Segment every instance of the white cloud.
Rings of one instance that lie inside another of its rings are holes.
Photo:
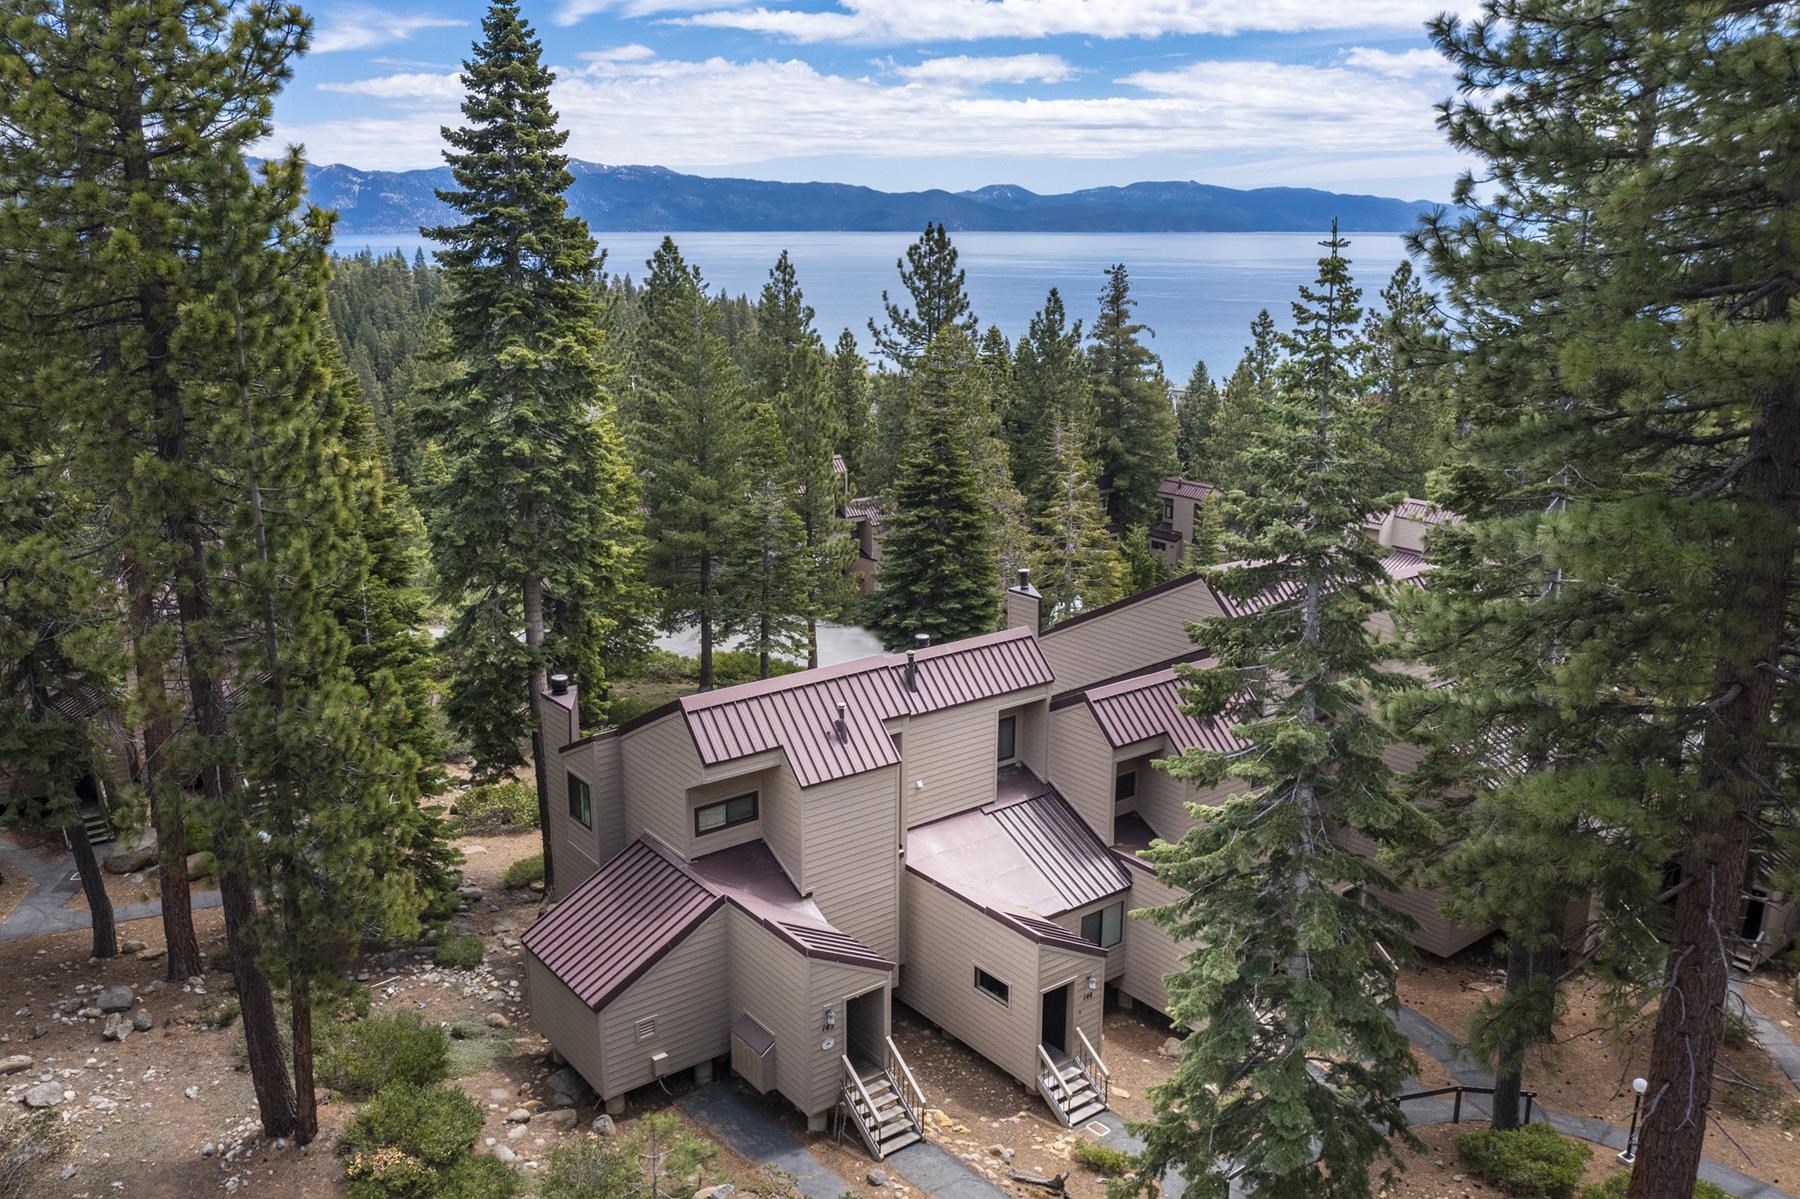
[[[693,13],[741,4],[745,0],[564,0],[551,19],[559,26],[568,26],[576,24],[591,16],[611,12],[627,17],[657,16],[674,12]]]
[[[1449,73],[1450,63],[1436,50],[1420,48],[1397,52],[1358,46],[1347,50],[1343,61],[1348,66],[1391,77],[1400,78],[1419,75],[1441,75]]]
[[[800,60],[664,60],[628,49],[559,71],[552,97],[570,134],[568,153],[595,162],[657,164],[702,173],[763,162],[825,158],[945,160],[1016,157],[1029,147],[1060,160],[1166,163],[1168,171],[1206,173],[1194,164],[1229,156],[1293,160],[1362,157],[1392,160],[1396,179],[1451,174],[1432,111],[1442,88],[1345,65],[1315,66],[1236,60],[1194,62],[1179,69],[1140,72],[1117,80],[1110,96],[1002,96],[980,85],[1052,70],[1051,56],[1018,56],[1034,63],[994,68],[1008,59],[935,59],[923,64],[955,62],[908,78],[830,74]],[[454,74],[406,73],[324,86],[378,102],[354,118],[277,127],[276,142],[304,141],[311,160],[400,169],[439,163],[438,126],[458,124],[460,87]]]
[[[679,24],[753,31],[801,42],[848,42],[894,44],[999,38],[1036,38],[1076,34],[1106,39],[1155,37],[1172,34],[1233,34],[1251,30],[1280,32],[1382,28],[1417,29],[1446,6],[1442,0],[1346,0],[1322,5],[1313,0],[1267,0],[1251,5],[1238,0],[838,0],[835,8],[823,11],[764,4],[754,7],[675,0],[648,0],[670,11],[681,9],[689,15],[667,18]],[[607,0],[568,0],[572,4],[604,4]]]
[[[312,52],[321,53],[362,50],[396,41],[405,41],[415,33],[426,29],[459,27],[468,24],[465,20],[420,13],[398,13],[365,6],[332,8],[328,11],[320,29],[315,34],[311,46]]]
[[[893,67],[893,73],[914,83],[939,83],[949,85],[979,85],[996,83],[1063,82],[1075,76],[1075,69],[1059,55],[1035,53],[1005,56],[948,56],[928,59],[916,64]]]

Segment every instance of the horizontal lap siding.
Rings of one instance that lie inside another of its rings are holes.
[[[1178,899],[1181,893],[1143,872],[1133,869],[1134,887],[1128,898],[1125,947],[1127,962],[1122,983],[1124,991],[1135,999],[1166,1013],[1168,1000],[1164,978],[1180,969],[1186,951],[1163,929],[1147,918],[1129,915],[1132,911],[1161,906]]]
[[[1199,578],[1185,586],[1177,587],[1061,630],[1052,630],[1040,640],[1040,647],[1055,676],[1055,687],[1058,692],[1080,688],[1182,655],[1196,648],[1185,632],[1184,620],[1198,621],[1221,614],[1209,590]]]
[[[1050,712],[1050,734],[1048,752],[1048,779],[1102,841],[1110,844],[1113,839],[1113,752],[1085,704],[1079,703]]]
[[[1403,886],[1392,892],[1378,891],[1374,893],[1382,902],[1411,918],[1416,924],[1410,935],[1415,946],[1439,957],[1451,956],[1491,932],[1493,927],[1473,929],[1458,925],[1441,915],[1438,910],[1444,894],[1440,889]],[[1334,831],[1334,838],[1340,846],[1366,859],[1373,859],[1374,844],[1366,837],[1351,830],[1339,828]]]
[[[1090,992],[1086,985],[1087,976],[1096,974],[1106,966],[1104,961],[1091,955],[1039,945],[1038,996],[1033,997],[1034,1006],[1043,992],[1064,984],[1070,985],[1073,1010],[1073,1027],[1085,1035],[1094,1049],[1104,1057],[1103,1038],[1104,990],[1098,987]],[[1079,1044],[1071,1031],[1072,1049]]]
[[[678,1071],[729,1052],[730,997],[728,968],[729,944],[725,909],[718,909],[600,1013],[605,1097],[611,1098],[655,1080],[651,1055],[660,1051],[669,1054],[668,1070]],[[635,1022],[647,1017],[656,1019],[655,1036],[643,1041],[637,1040]]]
[[[1082,918],[1094,912],[1099,912],[1116,903],[1123,902],[1126,912],[1131,909],[1131,898],[1128,894],[1116,897],[1082,907],[1055,918],[1052,922],[1080,936]],[[1105,980],[1109,982],[1123,974],[1128,956],[1128,945],[1129,933],[1122,921],[1122,939],[1118,945],[1111,947],[1104,962]],[[1084,960],[1084,975],[1099,970],[1102,964],[1097,960],[1087,956]]]
[[[812,1047],[816,1050],[827,1036],[835,1042],[834,1050],[814,1052],[810,1057],[812,1069],[810,1097],[805,1101],[795,1099],[796,1106],[809,1115],[829,1110],[837,1102],[842,1084],[841,1059],[849,1050],[846,1000],[876,988],[884,988],[892,981],[888,972],[811,959],[809,1012],[820,1015],[828,1004],[838,1015],[838,1026],[829,1032],[822,1031],[822,1018],[813,1026],[819,1030]],[[883,1042],[891,1031],[891,1004],[883,1003],[881,1008]]]
[[[799,792],[805,813],[803,851],[805,885],[828,921],[890,960],[899,960],[900,861],[898,856],[899,834],[895,795],[898,767],[888,767]]]
[[[546,769],[557,895],[567,895],[624,848],[624,818],[618,772],[619,744],[617,737],[601,737],[563,753],[547,754]],[[567,778],[571,773],[589,784],[593,829],[585,828],[569,813]]]
[[[1006,704],[992,701],[973,703],[912,718],[905,724],[902,740],[904,778],[902,790],[903,818],[907,828],[991,802],[996,796],[998,713]],[[919,779],[925,784],[922,790],[914,785]]]
[[[1030,1085],[1035,1078],[1038,1012],[1035,985],[1040,975],[1037,945],[917,875],[904,874],[906,968],[902,971],[901,997],[916,1010],[1017,1079]],[[1010,1005],[1004,1006],[974,988],[974,969],[977,965],[1010,986]]]
[[[532,955],[527,953],[528,997],[533,1025],[599,1094],[606,1094],[606,1079],[603,1071],[600,1018],[568,987],[558,979]]]
[[[686,856],[691,850],[692,835],[686,797],[688,789],[700,781],[701,764],[682,716],[678,711],[621,736],[622,775],[626,806],[625,837],[629,842],[649,831]]]
[[[690,858],[709,854],[751,841],[767,838],[772,819],[779,830],[785,831],[786,826],[774,811],[782,805],[778,776],[786,771],[785,765],[770,769],[694,786],[685,797],[677,802],[685,830],[685,839],[677,848]],[[693,832],[696,808],[752,792],[758,795],[758,818],[748,823],[697,835]],[[771,841],[771,846],[785,869],[793,870],[797,864]]]

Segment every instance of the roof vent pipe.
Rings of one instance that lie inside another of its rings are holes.
[[[558,696],[567,695],[570,679],[566,673],[556,673],[550,675],[548,681],[551,694]]]
[[[837,715],[835,729],[840,743],[847,742],[847,730],[846,719],[847,706],[845,702],[840,700],[836,703]]]
[[[1019,589],[1023,590],[1030,587],[1030,569],[1027,567],[1021,567],[1018,571],[1018,581],[1017,585]]]

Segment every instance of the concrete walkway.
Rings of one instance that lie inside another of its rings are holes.
[[[889,1156],[881,1165],[901,1176],[924,1194],[942,1199],[1004,1199],[1005,1193],[933,1141],[921,1140]]]
[[[1752,1024],[1755,1038],[1795,1087],[1800,1089],[1800,1047],[1778,1023],[1765,1016],[1745,1000],[1742,1007]],[[1734,970],[1730,990],[1741,998],[1745,981]]]
[[[854,1190],[844,1179],[824,1166],[798,1141],[736,1094],[728,1085],[714,1083],[700,1087],[677,1101],[678,1107],[741,1156],[781,1171],[792,1178],[806,1199],[837,1199]]]
[[[90,915],[85,908],[71,909],[64,906],[80,889],[72,857],[57,863],[46,863],[35,854],[0,836],[0,874],[30,878],[34,884],[0,926],[0,943],[90,928]],[[115,907],[115,924],[161,916],[160,900]],[[219,906],[220,898],[217,891],[194,892],[191,903],[195,911]]]

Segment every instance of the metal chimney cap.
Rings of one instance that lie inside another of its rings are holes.
[[[565,673],[555,673],[550,675],[548,680],[551,693],[555,695],[563,695],[568,692],[571,677]]]
[[[1021,590],[1030,587],[1030,567],[1020,567],[1017,572],[1018,586]]]
[[[928,648],[930,644],[930,634],[923,632],[916,632],[913,637],[915,648],[920,649]]]

